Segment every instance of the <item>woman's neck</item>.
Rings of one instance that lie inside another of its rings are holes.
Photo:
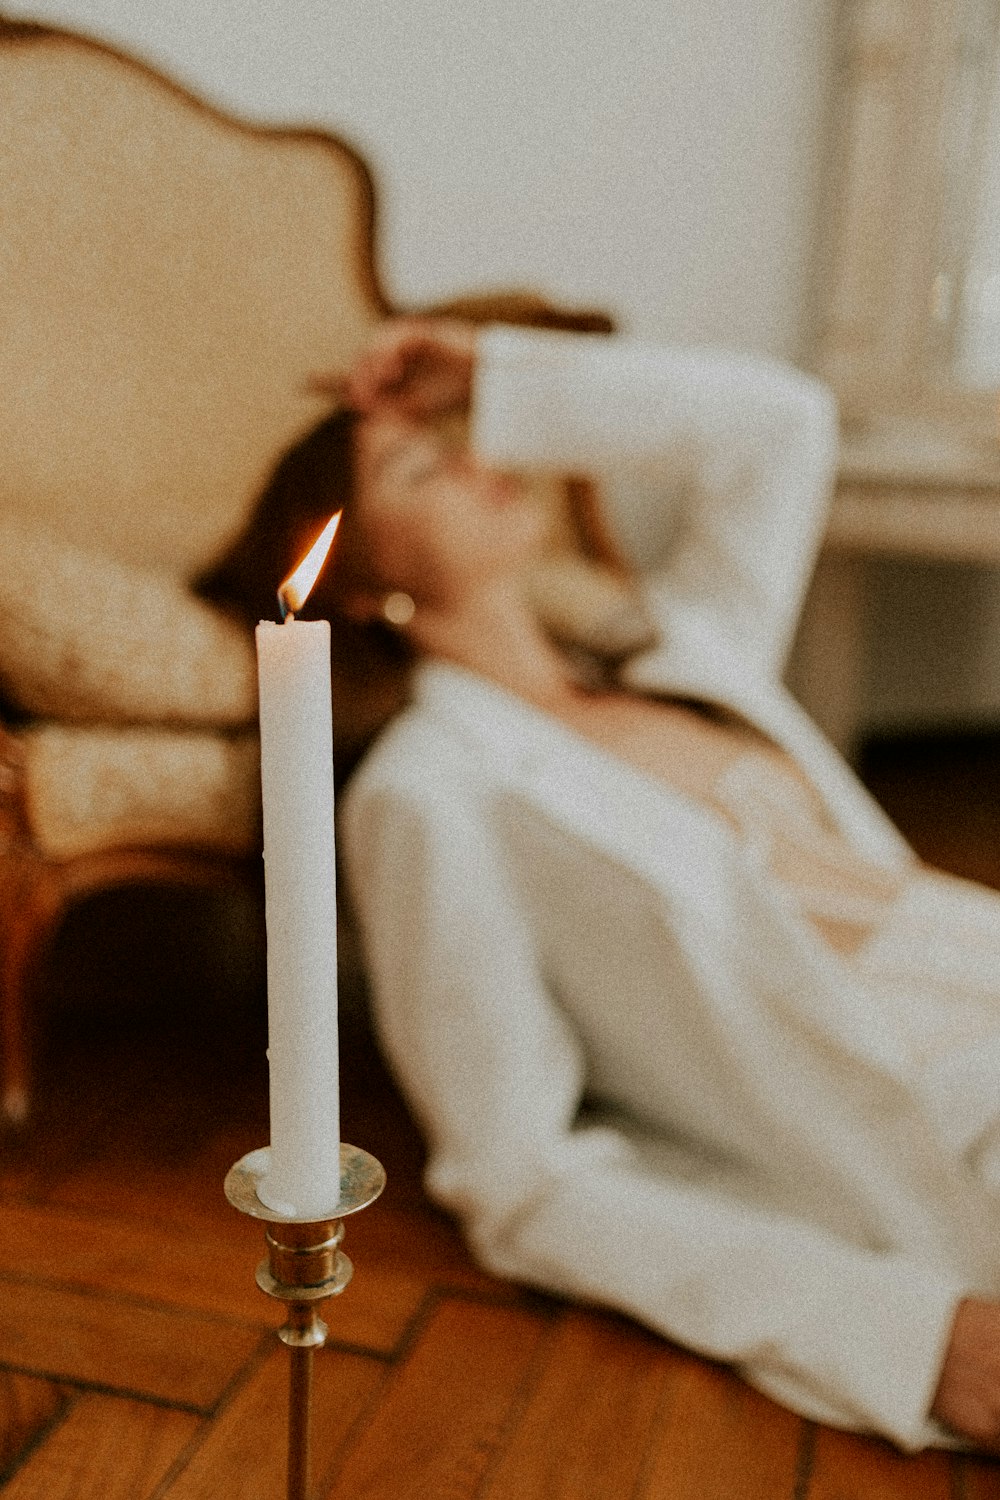
[[[421,605],[408,632],[415,646],[425,655],[451,661],[472,671],[539,706],[556,712],[580,691],[566,658],[545,634],[525,600],[519,582],[512,578],[463,600],[460,607]]]

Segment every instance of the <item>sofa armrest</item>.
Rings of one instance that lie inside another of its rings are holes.
[[[193,595],[181,580],[76,547],[16,516],[0,514],[0,689],[18,709],[50,719],[120,724],[168,724],[176,726],[232,728],[252,724],[256,714],[256,670],[252,637],[245,627]]]

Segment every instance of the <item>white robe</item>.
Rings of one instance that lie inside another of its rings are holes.
[[[663,641],[621,674],[634,689],[699,697],[736,711],[785,748],[810,778],[853,847],[912,887],[870,968],[827,947],[719,817],[686,795],[632,768],[497,686],[444,662],[419,667],[414,701],[371,750],[343,799],[343,854],[366,949],[377,1028],[429,1144],[428,1191],[459,1216],[480,1260],[498,1273],[621,1309],[683,1344],[738,1366],[750,1381],[801,1413],[842,1426],[878,1431],[910,1450],[947,1439],[927,1416],[959,1297],[1000,1291],[1000,1201],[981,1159],[1000,1108],[1000,1024],[992,1025],[1000,987],[1000,901],[976,888],[920,875],[903,839],[779,682],[822,529],[837,449],[832,401],[818,384],[774,361],[576,336],[493,329],[483,336],[474,399],[474,441],[489,461],[595,472],[624,458],[666,454],[689,474],[666,509],[627,517]],[[935,1007],[964,986],[964,944],[946,944],[963,913],[980,944],[976,1046],[944,1045],[934,1028]],[[923,946],[906,937],[915,918]]]

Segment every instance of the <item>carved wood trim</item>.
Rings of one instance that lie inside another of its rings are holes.
[[[374,253],[377,228],[376,194],[373,177],[363,157],[344,137],[324,129],[261,125],[215,107],[151,65],[107,43],[82,34],[37,23],[0,18],[0,48],[35,46],[70,49],[111,58],[123,69],[142,77],[155,87],[205,115],[217,124],[247,136],[267,141],[317,144],[347,163],[355,179],[362,211],[357,225],[356,268],[368,294],[382,315],[390,315],[394,310],[380,279]]]

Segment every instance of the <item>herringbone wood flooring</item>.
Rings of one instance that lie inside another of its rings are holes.
[[[272,1331],[280,1315],[252,1283],[262,1232],[227,1206],[220,1185],[231,1162],[267,1138],[261,1003],[257,995],[223,1018],[193,978],[188,994],[172,980],[168,1006],[140,976],[169,967],[170,953],[125,949],[140,978],[116,976],[118,999],[101,1013],[73,1001],[91,985],[88,948],[107,956],[111,915],[106,910],[80,923],[47,983],[50,1000],[37,1117],[21,1144],[7,1147],[0,1171],[0,1490],[8,1500],[267,1500],[283,1495],[287,1364]],[[329,1309],[332,1342],[318,1357],[315,1405],[317,1497],[332,1500],[830,1500],[983,1500],[1000,1494],[1000,1464],[936,1453],[904,1458],[884,1444],[804,1423],[746,1387],[728,1371],[691,1356],[618,1317],[520,1291],[475,1269],[451,1224],[429,1206],[420,1189],[421,1145],[361,1023],[345,1028],[344,1133],[382,1158],[390,1177],[385,1198],[347,1225],[356,1281]],[[1000,886],[1000,744],[884,750],[868,764],[869,778],[925,855]]]

